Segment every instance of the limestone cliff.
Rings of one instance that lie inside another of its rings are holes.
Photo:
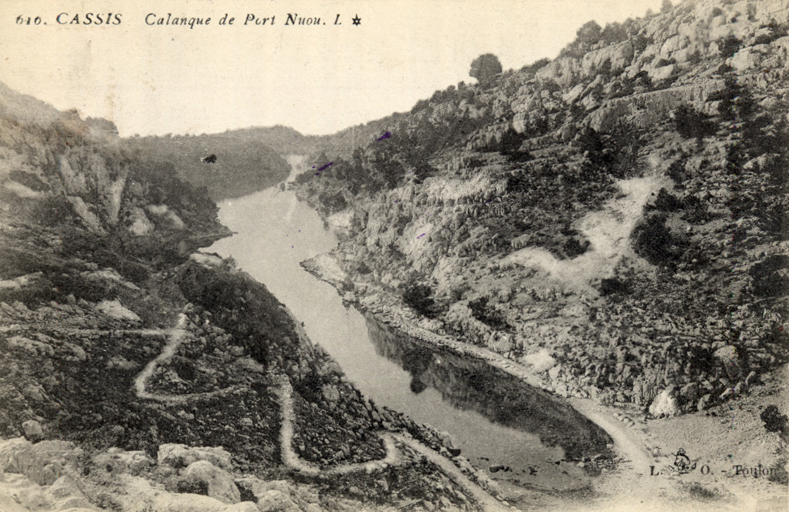
[[[688,0],[658,15],[586,30],[552,62],[541,61],[517,71],[507,71],[486,84],[458,84],[419,102],[409,114],[382,120],[380,133],[347,157],[327,155],[335,164],[320,173],[307,173],[296,179],[295,190],[326,216],[341,215],[347,220],[343,240],[333,255],[350,277],[340,284],[344,296],[372,310],[403,310],[415,324],[487,348],[528,365],[532,355],[548,351],[553,365],[536,370],[555,393],[648,407],[662,390],[676,398],[670,414],[701,410],[743,393],[764,374],[786,360],[787,252],[786,181],[789,174],[787,112],[789,6],[785,1],[721,2]]]

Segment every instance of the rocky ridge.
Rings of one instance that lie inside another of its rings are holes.
[[[561,395],[595,399],[606,404],[632,404],[657,417],[699,411],[738,397],[786,359],[786,253],[787,32],[789,11],[783,1],[754,2],[685,1],[664,13],[584,33],[555,60],[504,73],[488,84],[452,86],[417,104],[407,118],[397,117],[383,127],[391,135],[358,148],[349,160],[328,155],[335,165],[320,173],[307,173],[295,181],[295,191],[344,231],[344,239],[331,256],[347,277],[333,281],[345,298],[371,311],[406,318],[424,329],[484,348],[528,366],[535,357],[544,363],[534,370],[544,386]]]

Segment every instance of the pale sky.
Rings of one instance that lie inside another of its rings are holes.
[[[649,8],[657,13],[663,0],[450,0],[440,1],[380,0],[374,1],[268,0],[246,1],[210,0],[17,1],[3,0],[0,4],[0,80],[17,91],[37,97],[61,109],[77,108],[83,116],[102,117],[115,121],[122,136],[158,134],[211,133],[252,126],[289,125],[305,134],[326,134],[396,112],[409,111],[416,101],[461,81],[474,82],[467,74],[472,60],[482,53],[495,53],[505,69],[518,69],[543,57],[555,58],[583,23],[593,19],[601,25],[643,15]],[[212,18],[208,26],[147,26],[145,19],[151,13],[158,17]],[[77,13],[84,24],[86,13],[121,14],[120,25],[58,25],[59,14],[61,21],[71,21]],[[323,26],[285,26],[287,13],[305,17],[319,17]],[[243,25],[248,14],[276,19],[273,26]],[[236,19],[232,26],[217,24],[225,13]],[[16,25],[17,15],[30,16],[31,25]],[[362,19],[358,26],[352,25],[355,15]],[[333,25],[339,13],[341,25]]]

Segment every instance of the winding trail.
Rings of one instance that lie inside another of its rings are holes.
[[[189,333],[186,328],[189,320],[185,314],[181,313],[179,317],[175,328],[151,332],[165,333],[170,337],[162,351],[156,358],[150,361],[136,377],[134,383],[136,395],[140,398],[154,400],[171,404],[182,404],[191,399],[206,398],[226,394],[240,388],[239,386],[232,386],[211,392],[195,393],[178,395],[162,393],[150,393],[146,388],[148,379],[152,376],[158,365],[168,362],[175,354],[180,346],[186,339]]]
[[[400,316],[392,315],[389,319],[389,324],[401,330],[407,335],[433,344],[451,349],[460,354],[478,358],[534,387],[540,388],[546,391],[551,391],[541,380],[536,377],[530,369],[517,362],[482,347],[468,345],[446,336],[438,335],[409,323]],[[644,470],[654,463],[653,459],[646,449],[641,439],[628,427],[624,424],[615,420],[610,414],[599,409],[593,401],[588,399],[572,398],[567,400],[572,407],[609,434],[614,441],[614,448],[620,456],[629,461],[637,469]]]
[[[500,503],[490,494],[463,474],[461,470],[445,457],[415,440],[400,434],[388,432],[379,432],[385,446],[386,454],[385,458],[370,462],[345,464],[332,468],[324,469],[300,459],[292,446],[295,418],[292,397],[292,387],[288,378],[284,376],[278,376],[278,391],[280,402],[281,425],[280,444],[283,462],[289,467],[311,476],[323,475],[327,476],[347,474],[355,472],[369,472],[382,469],[388,466],[401,464],[405,461],[396,446],[395,440],[407,446],[437,465],[445,474],[482,505],[484,510],[494,512],[512,510]]]
[[[393,437],[387,433],[382,434],[386,452],[385,458],[370,462],[345,464],[323,470],[316,465],[301,459],[292,447],[292,440],[294,432],[295,416],[293,408],[292,387],[288,378],[281,375],[277,377],[281,421],[280,440],[282,458],[285,465],[308,475],[315,476],[320,474],[327,475],[337,475],[360,471],[372,471],[385,468],[390,465],[402,463],[402,458],[395,445]]]
[[[494,497],[464,475],[461,470],[450,461],[436,452],[413,439],[411,439],[399,434],[389,434],[394,438],[406,445],[425,457],[432,462],[439,466],[444,473],[467,492],[483,506],[484,510],[493,512],[502,511],[510,511],[513,509],[497,501]]]
[[[281,427],[280,432],[280,445],[283,463],[287,466],[309,476],[327,476],[342,475],[359,472],[367,473],[406,462],[396,445],[396,441],[409,447],[435,464],[451,479],[478,502],[486,511],[497,512],[511,509],[498,502],[492,495],[470,479],[448,459],[415,440],[400,434],[388,432],[379,432],[385,448],[385,457],[378,460],[361,463],[351,463],[325,469],[300,458],[293,448],[292,443],[294,432],[295,418],[292,395],[292,387],[287,376],[280,375],[275,378],[280,406]],[[171,404],[181,404],[191,399],[208,397],[226,393],[239,388],[235,386],[211,392],[176,395],[150,392],[146,389],[148,381],[155,371],[158,365],[167,363],[175,354],[182,343],[187,340],[189,333],[187,327],[189,320],[186,315],[180,313],[176,327],[166,330],[146,330],[147,334],[165,334],[170,338],[158,356],[149,362],[136,377],[134,383],[135,392],[139,398],[159,401]]]
[[[650,465],[654,464],[653,458],[647,451],[642,442],[631,429],[605,412],[600,410],[591,400],[583,399],[569,399],[570,405],[604,430],[613,438],[615,448],[636,470],[647,471]]]

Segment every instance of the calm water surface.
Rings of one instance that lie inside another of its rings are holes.
[[[496,379],[506,379],[505,375],[494,374],[450,354],[443,354],[393,332],[351,307],[346,309],[334,288],[301,269],[300,262],[333,248],[338,241],[311,207],[298,201],[293,193],[274,187],[244,197],[220,202],[220,221],[238,234],[215,243],[209,250],[235,259],[239,266],[261,282],[302,321],[311,340],[325,348],[342,367],[349,379],[371,400],[406,414],[416,421],[450,433],[465,456],[478,466],[488,469],[493,464],[508,466],[513,470],[490,475],[508,488],[510,484],[538,488],[575,488],[586,480],[573,464],[554,464],[565,456],[562,447],[542,444],[540,436],[546,441],[545,430],[523,431],[530,426],[517,418],[526,416],[534,425],[541,422],[518,406],[520,398],[512,394],[512,381],[498,387]],[[491,388],[505,388],[505,404],[495,404],[501,397],[491,396]]]

